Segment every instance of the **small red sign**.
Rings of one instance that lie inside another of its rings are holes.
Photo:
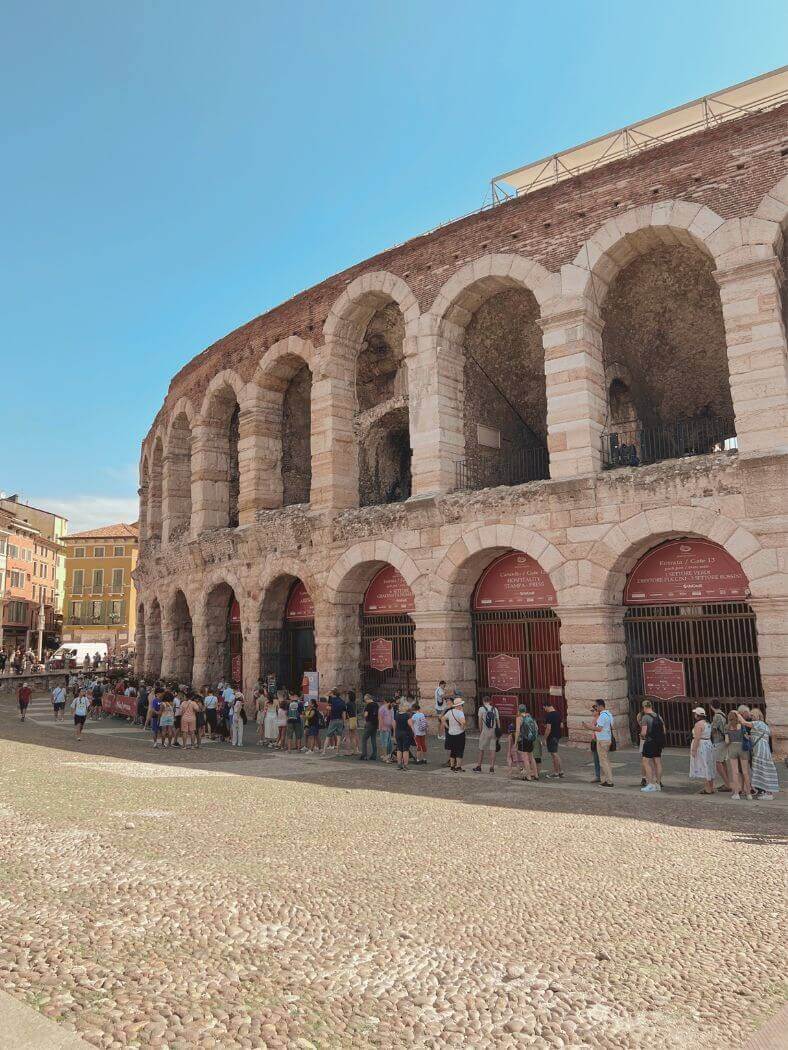
[[[394,667],[393,654],[393,643],[390,639],[382,638],[375,638],[370,641],[370,667],[379,671],[385,671]]]
[[[680,540],[666,543],[649,552],[637,564],[630,574],[624,592],[624,603],[628,605],[647,605],[665,603],[679,603],[733,601],[746,600],[749,596],[749,582],[738,562],[720,546],[707,540]]]
[[[291,589],[286,606],[285,615],[285,620],[301,620],[314,619],[314,604],[310,595],[303,583],[298,579]]]
[[[242,680],[242,655],[239,651],[232,654],[231,661],[231,678],[233,685],[241,686]]]
[[[136,717],[137,697],[129,697],[119,695],[114,698],[113,709],[114,714],[127,717]]]
[[[499,654],[488,658],[487,664],[488,678],[488,684],[490,688],[504,691],[520,689],[522,681],[520,661],[518,657],[503,654]]]
[[[556,591],[548,575],[531,556],[518,552],[511,552],[495,560],[483,573],[474,592],[473,610],[548,608],[557,605]]]
[[[370,583],[364,596],[363,611],[368,614],[380,615],[412,612],[415,608],[415,601],[412,591],[400,573],[392,565],[387,565],[378,572]]]
[[[240,623],[240,609],[239,602],[235,599],[232,600],[229,612],[229,622],[234,624],[236,623]]]
[[[516,696],[506,695],[492,695],[489,700],[498,711],[502,730],[507,731],[511,723],[516,722],[518,701]]]
[[[644,661],[643,669],[644,693],[648,696],[661,699],[668,700],[686,696],[685,670],[683,662],[664,658],[658,658],[651,661]]]

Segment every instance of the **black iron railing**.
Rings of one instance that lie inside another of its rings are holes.
[[[737,447],[734,418],[730,417],[706,417],[690,420],[681,420],[652,427],[646,427],[636,423],[620,426],[615,430],[603,431],[603,464],[606,469],[646,465],[662,461],[706,454],[717,451],[735,451]]]
[[[477,490],[498,486],[510,486],[532,481],[549,479],[549,457],[547,449],[541,446],[530,446],[526,448],[500,452],[497,456],[470,460],[464,459],[456,461],[455,491]]]

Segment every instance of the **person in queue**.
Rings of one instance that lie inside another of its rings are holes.
[[[538,768],[533,754],[534,746],[538,736],[538,725],[525,704],[519,704],[515,727],[515,737],[517,750],[522,757],[523,772],[519,777],[523,780],[533,782],[539,780]]]
[[[359,749],[357,709],[356,695],[354,689],[349,689],[345,703],[345,718],[347,749],[347,754],[358,755]]]
[[[377,761],[378,754],[377,749],[377,738],[379,723],[379,703],[369,694],[365,694],[364,699],[364,723],[359,760],[366,761],[368,743],[371,747],[370,760]]]
[[[747,749],[751,741],[747,736],[747,731],[739,716],[740,712],[732,710],[727,714],[726,725],[726,755],[730,773],[730,781],[732,788],[731,799],[737,801],[743,798],[747,800],[753,798],[751,789],[749,751]],[[746,715],[749,716],[749,708]]]
[[[316,753],[320,752],[320,728],[321,716],[316,697],[309,698],[309,700],[304,711],[305,742],[302,751]]]
[[[592,709],[595,713],[595,720],[593,724],[582,722],[582,728],[589,729],[595,734],[594,739],[600,771],[600,786],[613,787],[613,776],[609,756],[613,740],[613,718],[606,708],[606,702],[601,698],[596,700]]]
[[[415,764],[426,764],[428,747],[427,742],[427,733],[428,725],[426,715],[421,711],[419,701],[415,700],[412,704],[412,728],[416,749],[416,753]]]
[[[711,738],[711,726],[707,718],[706,710],[702,707],[693,708],[694,721],[690,751],[690,761],[689,774],[690,778],[703,780],[704,786],[699,794],[714,795],[715,769],[714,747]]]
[[[714,750],[715,769],[723,783],[716,789],[720,792],[731,792],[732,788],[730,772],[727,756],[727,744],[726,740],[727,726],[727,721],[719,700],[713,699],[708,701],[711,709],[711,739]]]
[[[544,703],[544,728],[545,748],[550,756],[552,764],[552,771],[546,775],[548,779],[558,779],[563,778],[564,774],[561,759],[559,755],[559,745],[561,737],[562,723],[561,714],[555,707],[550,697]]]
[[[743,728],[750,731],[752,747],[752,759],[751,784],[756,793],[754,797],[761,801],[773,801],[779,789],[779,784],[776,766],[772,757],[769,744],[771,730],[760,709],[753,706],[747,718],[737,710],[736,715]]]
[[[323,750],[324,755],[330,750],[340,750],[345,731],[345,704],[337,689],[333,689],[329,695],[329,711],[328,722]],[[336,741],[332,746],[331,740]]]
[[[455,772],[465,772],[462,763],[464,755],[466,739],[466,718],[463,709],[463,699],[458,693],[454,698],[452,706],[445,711],[443,719],[447,738],[449,742],[450,769]]]
[[[642,745],[642,760],[647,783],[640,788],[645,794],[662,791],[662,752],[665,742],[665,730],[664,723],[661,717],[654,709],[651,700],[643,701],[640,723],[640,734]]]
[[[408,768],[410,749],[413,736],[412,727],[412,720],[410,708],[405,698],[401,698],[397,705],[395,713],[395,732],[396,754],[398,769],[404,771]]]
[[[498,710],[492,703],[489,695],[484,695],[477,716],[480,732],[478,747],[477,765],[473,767],[473,771],[482,772],[485,753],[488,753],[489,771],[492,775],[495,771],[495,764],[496,748],[500,731],[500,716]]]
[[[393,701],[390,699],[385,699],[379,707],[378,719],[379,727],[379,742],[381,757],[382,761],[392,763],[393,747],[393,734],[395,722],[394,718]]]

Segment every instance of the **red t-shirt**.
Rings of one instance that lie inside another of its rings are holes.
[[[31,688],[23,686],[18,689],[18,700],[20,704],[28,705],[31,699],[32,693]]]

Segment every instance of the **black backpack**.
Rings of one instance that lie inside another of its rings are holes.
[[[651,716],[652,720],[648,737],[650,742],[657,746],[665,746],[665,729],[664,722],[658,714],[655,713]]]
[[[496,713],[494,707],[486,707],[484,715],[484,726],[488,729],[493,729],[496,724]]]

